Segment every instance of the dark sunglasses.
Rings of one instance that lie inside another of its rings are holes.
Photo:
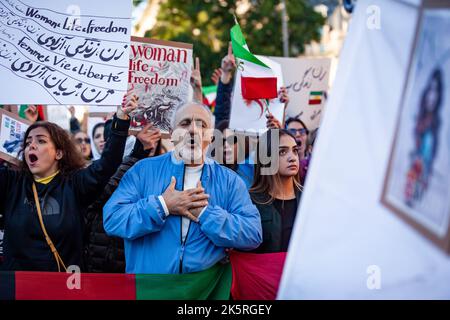
[[[78,138],[75,140],[78,144],[82,144],[83,142],[87,144],[90,144],[91,142],[90,138],[86,138],[82,139],[83,138]]]
[[[307,134],[307,130],[303,128],[301,129],[288,129],[288,131],[294,135],[296,135],[298,132],[300,135],[304,135]]]

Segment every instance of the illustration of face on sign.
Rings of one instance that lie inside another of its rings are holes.
[[[171,119],[177,109],[187,101],[190,88],[190,80],[192,61],[192,45],[177,42],[165,41],[143,38],[132,37],[130,56],[128,84],[128,88],[134,92],[139,98],[139,105],[136,111],[131,114],[131,129],[139,130],[147,124],[151,122],[156,127],[160,129],[162,133],[168,133],[171,128]]]

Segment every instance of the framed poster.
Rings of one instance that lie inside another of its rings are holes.
[[[382,196],[382,203],[446,252],[450,254],[450,32],[450,3],[446,1],[424,1],[420,10],[415,39],[401,104],[394,143],[392,148]]]
[[[20,164],[21,159],[19,155],[19,152],[21,148],[23,139],[25,132],[31,123],[25,119],[20,118],[18,115],[8,112],[0,108],[0,158],[5,160],[16,165]]]

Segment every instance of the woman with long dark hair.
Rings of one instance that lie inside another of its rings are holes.
[[[0,170],[0,187],[3,191],[0,196],[0,210],[3,214],[5,232],[4,237],[4,249],[5,259],[1,269],[8,270],[53,271],[62,271],[72,264],[82,268],[82,257],[84,222],[87,207],[98,197],[104,186],[120,165],[130,122],[127,114],[137,107],[137,97],[134,96],[126,102],[124,107],[119,107],[113,122],[111,136],[107,142],[101,159],[86,167],[84,160],[69,136],[61,127],[49,122],[35,122],[26,131],[22,148],[23,160],[19,171],[6,169]]]
[[[271,129],[261,136],[258,145],[258,155],[253,184],[249,191],[253,202],[257,207],[260,212],[263,232],[263,243],[253,252],[263,253],[286,252],[287,250],[302,190],[302,188],[298,180],[299,164],[298,146],[294,136],[288,131],[284,129]],[[273,154],[276,151],[278,155]]]

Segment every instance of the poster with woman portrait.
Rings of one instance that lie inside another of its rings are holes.
[[[0,109],[0,159],[7,161],[16,165],[19,165],[22,158],[20,152],[22,145],[23,137],[26,131],[31,124],[28,120],[21,118],[16,114]]]
[[[419,15],[419,21],[404,90],[395,138],[382,197],[382,202],[445,251],[450,253],[450,32],[450,5],[448,1],[425,1]]]

